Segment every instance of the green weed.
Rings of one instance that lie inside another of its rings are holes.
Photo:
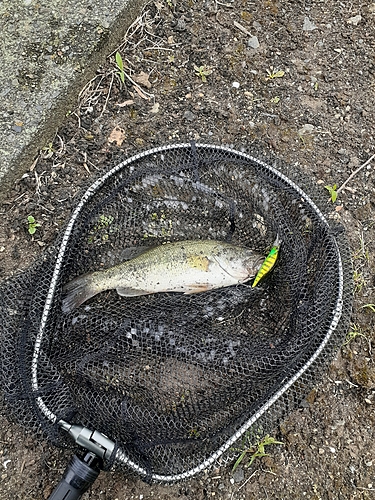
[[[267,69],[267,75],[266,79],[269,80],[271,80],[277,78],[282,78],[285,74],[285,72],[281,70],[276,71],[272,70],[272,71]]]
[[[29,234],[33,235],[36,231],[38,229],[36,228],[41,226],[41,224],[37,223],[34,217],[30,215],[27,217],[28,225],[28,230]]]
[[[203,83],[206,83],[207,81],[207,76],[209,76],[212,72],[212,70],[207,67],[208,66],[203,65],[199,67],[195,65],[194,64],[194,69],[196,72],[195,74],[201,78]]]
[[[53,147],[53,143],[51,142],[49,143],[41,149],[42,154],[45,159],[51,158],[55,152],[54,148]]]
[[[338,194],[336,190],[337,190],[337,185],[335,184],[332,186],[328,185],[324,186],[329,192],[331,199],[332,202],[334,203],[337,199]]]
[[[354,289],[354,293],[360,293],[363,287],[366,283],[362,273],[359,271],[358,270],[354,270],[353,275]]]
[[[278,441],[274,438],[268,435],[266,435],[262,440],[253,445],[249,441],[246,437],[245,449],[243,449],[240,455],[236,461],[232,469],[233,473],[242,462],[247,455],[250,455],[249,461],[246,467],[250,467],[256,458],[264,457],[270,455],[265,452],[265,447],[274,444],[278,444],[283,445],[284,443]]]
[[[117,51],[115,57],[118,70],[117,74],[119,77],[123,85],[125,82],[125,75],[123,62],[121,54],[118,52]]]
[[[350,343],[356,338],[360,336],[364,338],[368,338],[363,334],[361,330],[361,327],[353,323],[352,325],[351,323],[351,328],[349,332],[347,333],[344,344],[343,343],[344,346],[349,344]]]

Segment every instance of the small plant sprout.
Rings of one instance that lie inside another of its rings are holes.
[[[366,284],[365,279],[363,275],[360,271],[356,270],[354,270],[353,273],[354,289],[354,293],[358,293],[361,292],[362,289],[365,284]]]
[[[286,73],[282,70],[275,71],[272,69],[273,70],[268,70],[267,68],[267,75],[266,79],[269,80],[271,80],[277,78],[282,78],[285,74]]]
[[[265,456],[269,456],[269,454],[265,452],[265,447],[274,444],[278,444],[283,445],[284,443],[276,440],[276,439],[268,435],[266,435],[262,440],[258,442],[255,445],[251,445],[248,441],[248,437],[246,440],[247,441],[245,445],[246,447],[241,453],[234,465],[231,472],[234,472],[244,459],[246,455],[250,455],[250,458],[247,467],[250,467],[256,458],[264,457]]]
[[[118,52],[117,51],[115,57],[118,70],[117,74],[119,77],[123,85],[125,82],[125,75],[123,62],[121,54]]]
[[[270,99],[270,101],[271,103],[278,104],[280,100],[280,97],[278,96],[276,96]]]
[[[52,157],[55,152],[54,148],[53,147],[53,143],[51,142],[47,144],[49,145],[44,146],[41,151],[44,158],[47,159]]]
[[[332,203],[334,203],[337,199],[338,194],[337,191],[337,185],[335,184],[332,186],[328,185],[324,186],[328,191],[330,195]]]
[[[360,336],[366,339],[367,339],[366,335],[363,334],[361,330],[360,326],[357,325],[353,323],[352,325],[351,323],[351,328],[349,332],[347,333],[344,344],[343,343],[344,346],[349,344],[350,343],[356,338]]]
[[[197,67],[199,66],[194,65],[194,69],[196,72],[195,74],[201,78],[203,83],[206,83],[207,81],[207,76],[211,74],[212,72],[213,71],[206,66],[204,65]]]
[[[36,222],[34,217],[30,215],[27,217],[28,223],[28,230],[29,234],[33,235],[36,231],[37,227],[40,227],[40,224]]]

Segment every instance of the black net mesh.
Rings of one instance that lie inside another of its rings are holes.
[[[247,432],[270,432],[279,420],[299,404],[344,338],[351,310],[351,266],[347,243],[341,227],[333,221],[335,211],[305,178],[285,166],[275,167],[246,154],[223,147],[187,144],[160,148],[138,155],[109,171],[86,192],[56,246],[26,272],[5,282],[0,289],[1,317],[1,366],[0,381],[5,411],[23,425],[41,432],[56,445],[69,445],[70,437],[57,425],[60,420],[83,425],[103,433],[116,443],[115,462],[151,479],[164,481],[187,477],[228,455]],[[216,239],[251,248],[266,255],[277,234],[283,239],[278,261],[271,273],[257,287],[239,285],[192,295],[165,293],[136,297],[120,297],[114,290],[101,293],[68,314],[61,311],[63,284],[86,272],[110,267],[135,255],[138,248],[182,240]]]

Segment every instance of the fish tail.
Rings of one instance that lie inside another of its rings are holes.
[[[65,285],[63,289],[64,295],[62,302],[62,311],[66,313],[70,312],[95,295],[101,291],[95,284],[93,277],[94,272],[77,277]]]

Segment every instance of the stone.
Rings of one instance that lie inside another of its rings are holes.
[[[66,115],[76,103],[78,94],[82,88],[95,74],[96,69],[119,44],[125,33],[145,4],[146,0],[55,0],[24,0],[20,3],[9,0],[1,0],[0,5],[0,18],[2,22],[2,28],[0,32],[0,47],[2,47],[2,59],[0,67],[0,198],[3,198],[10,185],[29,169],[38,151],[53,139],[57,128],[61,125]]]
[[[358,14],[358,15],[352,17],[347,20],[348,23],[354,26],[357,26],[361,20],[362,19],[361,15]]]
[[[318,29],[316,25],[310,20],[308,16],[305,16],[303,26],[303,30],[306,31],[314,31],[312,30]]]
[[[257,36],[251,36],[248,41],[247,43],[248,47],[255,49],[259,47],[260,45]]]
[[[299,135],[303,135],[310,134],[314,131],[315,127],[314,125],[310,124],[306,123],[308,124],[304,124],[298,131]]]
[[[232,477],[233,477],[235,483],[239,483],[243,481],[244,479],[244,471],[242,467],[240,466],[236,468],[236,469],[233,473]]]
[[[184,115],[183,115],[186,120],[190,121],[194,121],[196,118],[195,114],[189,110],[188,110],[184,112]]]

